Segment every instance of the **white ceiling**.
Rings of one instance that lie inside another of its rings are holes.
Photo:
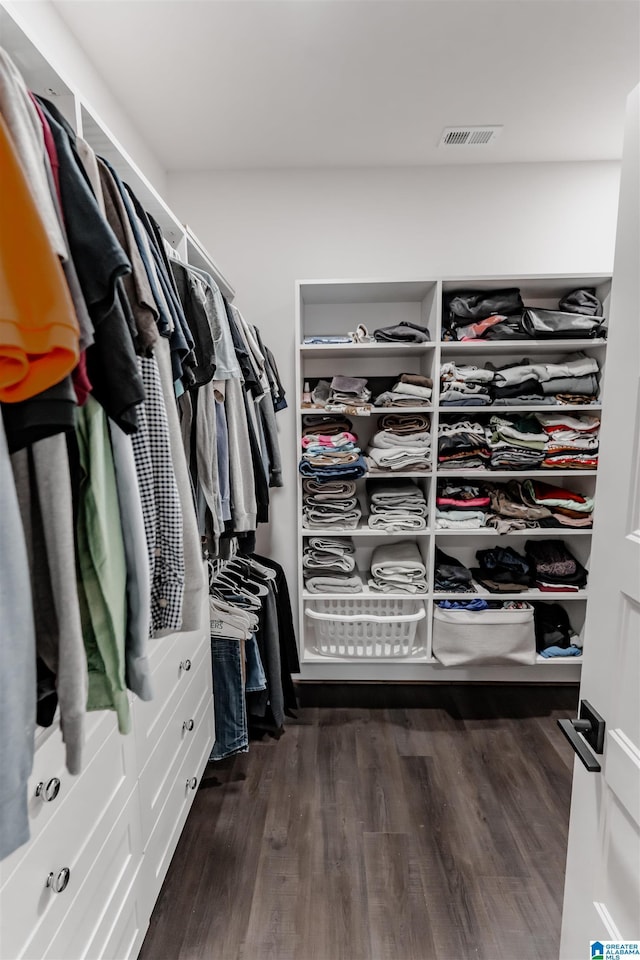
[[[242,168],[418,165],[454,163],[594,160],[620,157],[625,97],[639,81],[640,3],[634,0],[374,0],[125,0],[56,1],[55,6],[165,168],[172,171]],[[504,131],[494,144],[484,148],[437,149],[442,128],[451,124],[504,124]]]

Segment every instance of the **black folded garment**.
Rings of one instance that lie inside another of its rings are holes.
[[[496,400],[521,397],[526,396],[534,396],[544,397],[544,392],[541,382],[537,379],[532,377],[518,383],[506,384],[503,386],[499,386],[492,384],[492,392]]]
[[[434,587],[436,591],[456,593],[475,593],[476,591],[473,585],[471,572],[458,560],[446,554],[436,546],[435,559],[435,566]]]
[[[527,559],[530,563],[536,582],[558,587],[566,586],[577,589],[584,588],[587,583],[588,575],[586,570],[567,548],[563,541],[553,540],[526,540],[525,545],[525,551]]]
[[[541,339],[566,338],[582,338],[605,337],[604,318],[581,315],[576,313],[556,311],[537,308],[527,308],[523,315],[522,321],[524,329],[533,337]]]
[[[428,328],[406,321],[401,322],[387,327],[374,330],[374,340],[384,342],[393,342],[424,343],[430,341],[430,334]]]
[[[531,569],[526,557],[520,555],[512,548],[495,547],[488,549],[476,551],[476,558],[480,564],[480,568],[472,568],[471,572],[474,579],[492,592],[520,592],[529,588],[532,584]]]
[[[565,312],[569,312],[587,316],[602,317],[602,304],[595,294],[595,288],[580,288],[573,291],[564,297],[559,302],[559,310]]]
[[[551,646],[555,646],[565,649],[571,645],[575,633],[572,627],[566,610],[558,603],[535,603],[534,608],[534,626],[536,641],[536,648],[539,653]]]
[[[457,326],[463,326],[470,321],[479,321],[495,315],[503,315],[508,316],[522,312],[524,305],[518,288],[508,288],[489,291],[458,291],[445,295],[445,315],[448,314],[452,325]]]

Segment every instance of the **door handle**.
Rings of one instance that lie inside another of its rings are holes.
[[[585,767],[590,772],[601,772],[601,766],[593,752],[599,755],[603,753],[604,745],[605,721],[595,710],[588,701],[584,700],[580,702],[578,719],[561,719],[556,722]]]

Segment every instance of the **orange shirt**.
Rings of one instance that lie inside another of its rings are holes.
[[[0,402],[17,402],[30,398],[62,380],[77,365],[79,354],[79,328],[74,308],[59,259],[52,248],[15,151],[11,136],[0,114]]]

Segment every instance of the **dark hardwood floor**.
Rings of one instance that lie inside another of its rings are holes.
[[[300,690],[301,710],[279,741],[251,742],[250,753],[208,768],[170,868],[141,953],[141,960],[557,960],[573,756],[557,727],[556,718],[576,715],[577,687],[481,686],[304,685]]]

